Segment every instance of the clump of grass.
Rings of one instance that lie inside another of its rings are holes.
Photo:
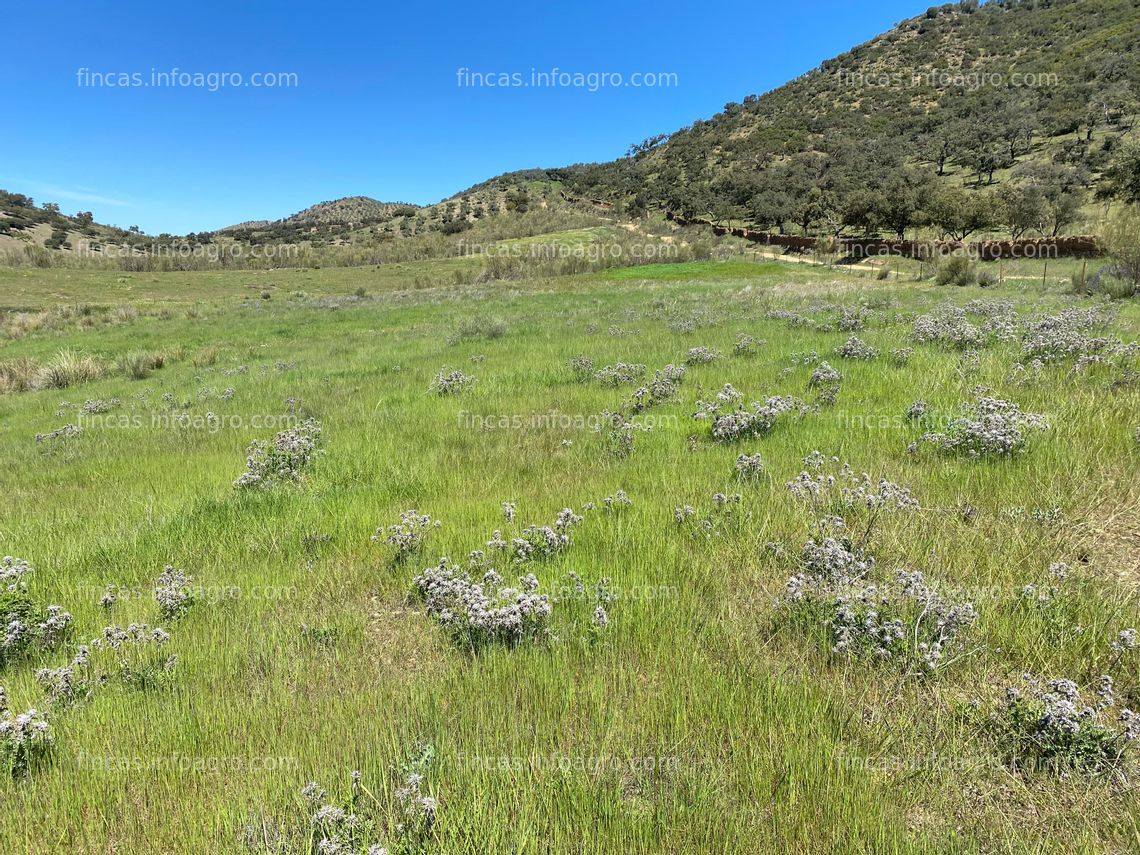
[[[97,357],[68,349],[59,352],[56,357],[42,367],[36,387],[60,389],[100,379],[105,375],[105,366]]]
[[[936,285],[943,286],[952,285],[962,287],[974,284],[977,279],[976,269],[974,265],[967,257],[959,255],[952,255],[939,263],[935,274],[934,281]]]
[[[196,353],[192,358],[192,365],[196,368],[204,368],[213,366],[216,362],[219,354],[219,347],[216,345],[209,345]]]
[[[128,323],[138,319],[140,313],[138,309],[132,306],[126,305],[116,306],[111,312],[111,318],[114,322],[121,323]]]
[[[447,337],[447,343],[454,346],[466,341],[498,339],[506,335],[508,328],[506,322],[500,318],[477,316],[463,319]]]
[[[166,360],[165,354],[159,351],[130,351],[122,357],[119,364],[120,370],[130,378],[137,380],[146,378],[154,371],[164,367]]]
[[[12,393],[30,391],[37,388],[43,369],[39,362],[29,357],[20,357],[15,359],[0,362],[0,393]]]

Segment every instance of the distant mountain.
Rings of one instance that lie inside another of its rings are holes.
[[[219,229],[214,233],[237,237],[252,237],[263,238],[271,235],[273,240],[301,239],[305,233],[330,235],[344,233],[355,229],[388,221],[395,217],[413,214],[418,210],[418,206],[406,203],[384,202],[365,196],[353,196],[330,201],[320,202],[290,216],[276,221],[250,221]]]

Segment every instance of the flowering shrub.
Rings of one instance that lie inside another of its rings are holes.
[[[519,537],[513,539],[510,545],[513,560],[522,563],[537,559],[545,559],[551,557],[569,546],[572,541],[571,530],[582,521],[582,517],[569,508],[564,508],[557,516],[553,526],[527,526]]]
[[[813,371],[809,380],[809,387],[817,387],[840,383],[842,380],[842,374],[825,361],[820,363]]]
[[[442,396],[448,396],[458,394],[467,390],[476,383],[476,378],[460,370],[443,367],[436,374],[429,389]]]
[[[608,495],[602,499],[603,506],[606,511],[613,511],[633,504],[624,490],[619,489],[612,495]]]
[[[1006,689],[1004,703],[990,714],[986,727],[1005,753],[1006,760],[1011,766],[1028,771],[1040,769],[1056,772],[1098,772],[1119,768],[1140,739],[1140,714],[1116,704],[1114,681],[1110,675],[1101,675],[1093,686],[1082,689],[1072,679],[1053,679],[1043,684],[1031,675],[1024,675],[1026,691],[1011,686]]]
[[[157,683],[177,666],[177,656],[164,656],[162,649],[171,637],[164,629],[133,622],[125,628],[114,625],[105,627],[101,635],[80,646],[69,665],[53,669],[41,668],[35,675],[53,707],[61,707],[91,697],[97,689],[116,682],[140,690]]]
[[[913,348],[907,347],[897,349],[893,349],[890,353],[891,363],[898,367],[903,367],[909,364],[910,360],[913,355]]]
[[[578,380],[583,381],[590,379],[594,373],[594,363],[592,359],[584,355],[579,355],[568,360],[568,366]]]
[[[22,713],[15,714],[10,710],[5,689],[0,686],[0,760],[11,775],[20,774],[27,770],[32,761],[47,752],[53,743],[53,737],[47,715],[36,708],[31,708]]]
[[[438,520],[433,520],[428,514],[421,514],[413,507],[402,512],[398,523],[389,526],[386,531],[383,527],[378,528],[370,540],[374,543],[385,542],[394,547],[396,551],[395,559],[397,563],[405,560],[412,554],[419,551],[425,542],[430,531],[439,528],[441,524]],[[513,505],[511,505],[510,515],[513,515]],[[507,505],[503,504],[506,512]]]
[[[85,401],[81,406],[80,410],[82,414],[91,415],[104,414],[118,407],[121,403],[120,399],[113,398],[109,400],[95,399]]]
[[[297,482],[301,479],[303,471],[316,455],[321,433],[320,423],[316,419],[308,418],[298,426],[278,433],[271,442],[259,440],[252,443],[247,450],[247,468],[233,483],[234,489],[269,488],[281,482]]]
[[[754,479],[763,474],[765,467],[762,456],[758,453],[748,454],[743,453],[738,456],[735,465],[737,476],[743,479]]]
[[[656,372],[648,385],[638,388],[626,403],[624,408],[634,414],[642,412],[654,406],[670,401],[675,397],[686,372],[685,366],[677,366],[669,364]]]
[[[777,614],[794,627],[809,634],[821,627],[827,629],[833,654],[890,663],[902,670],[915,675],[929,674],[956,661],[964,649],[965,632],[976,620],[977,614],[971,603],[952,603],[942,598],[918,570],[897,570],[893,577],[879,578],[874,559],[847,540],[821,534],[818,539],[808,539],[801,554],[801,571],[787,579],[784,596],[776,602]],[[843,529],[842,519],[826,520],[838,533]]]
[[[50,447],[78,436],[82,433],[82,428],[76,425],[71,424],[67,424],[57,429],[44,434],[38,433],[35,436],[35,443],[48,443]]]
[[[841,347],[837,348],[836,352],[841,358],[859,360],[872,360],[878,357],[879,351],[864,342],[856,336],[851,336]]]
[[[860,331],[866,328],[867,322],[872,318],[874,313],[865,306],[858,306],[854,308],[843,306],[836,321],[836,327],[839,331],[850,332]]]
[[[726,494],[717,492],[711,496],[711,506],[706,513],[698,515],[696,509],[688,505],[676,508],[674,512],[674,521],[692,536],[708,539],[741,533],[751,519],[751,512],[743,510],[741,494]]]
[[[0,667],[34,650],[47,650],[55,647],[66,638],[72,622],[72,615],[57,605],[50,605],[45,609],[38,605],[29,593],[27,580],[34,572],[27,562],[6,555],[0,562],[0,627],[3,631],[0,641]]]
[[[645,376],[647,369],[644,364],[631,364],[619,362],[614,365],[608,365],[593,374],[593,378],[598,382],[604,385],[611,386],[625,385],[635,383]]]
[[[753,356],[766,344],[766,340],[762,339],[757,339],[750,335],[742,333],[738,336],[733,348],[733,355],[739,357]]]
[[[1008,455],[1025,450],[1029,432],[1048,430],[1048,423],[1043,415],[1022,412],[1017,404],[981,395],[975,402],[964,404],[962,415],[952,420],[944,433],[928,433],[923,435],[922,441],[932,444],[944,452],[973,458]]]
[[[832,513],[842,514],[856,509],[900,511],[911,511],[919,509],[919,504],[909,489],[883,478],[874,479],[866,472],[856,474],[849,464],[840,462],[837,457],[826,458],[820,451],[814,451],[803,459],[804,468],[795,479],[787,482],[787,488],[794,497],[811,505],[815,514]]]
[[[155,585],[154,596],[159,608],[163,620],[173,620],[183,615],[191,606],[194,600],[190,588],[193,578],[181,570],[175,569],[172,565],[167,565],[158,578]]]
[[[435,618],[447,631],[457,646],[474,649],[497,643],[514,644],[546,637],[549,633],[549,624],[552,608],[549,598],[537,592],[538,580],[532,573],[519,578],[519,587],[502,587],[502,578],[493,570],[486,571],[479,582],[475,582],[457,565],[452,565],[444,557],[437,567],[426,569],[412,581],[416,594],[424,602],[427,614]]]
[[[940,307],[930,314],[920,316],[915,319],[911,334],[912,340],[918,343],[935,343],[958,349],[976,348],[983,344],[985,336],[979,328],[968,320],[966,311],[953,306],[946,305]]]
[[[629,456],[633,452],[637,432],[650,432],[652,427],[627,420],[624,414],[604,411],[598,429],[602,433],[607,453],[613,456],[621,458]]]
[[[699,408],[692,418],[711,421],[710,433],[713,439],[722,442],[728,442],[765,435],[772,429],[781,415],[803,407],[803,402],[790,396],[770,396],[763,402],[753,402],[748,409],[739,404],[743,397],[727,383],[714,402],[699,402]],[[735,406],[734,410],[727,410],[727,406]]]
[[[1112,317],[1096,306],[1087,308],[1070,308],[1056,315],[1044,317],[1028,325],[1022,335],[1022,350],[1026,359],[1035,359],[1046,363],[1059,361],[1074,357],[1082,357],[1109,352],[1120,345],[1119,341],[1108,338],[1093,338],[1086,334],[1091,328],[1105,325]]]
[[[404,785],[396,790],[391,805],[385,805],[364,785],[359,770],[352,773],[351,795],[342,803],[331,803],[327,792],[316,782],[307,783],[300,791],[306,819],[297,836],[307,840],[305,851],[327,855],[394,855],[420,851],[434,824],[438,807],[436,799],[423,793],[423,776],[418,772],[408,772]],[[423,766],[430,762],[430,750]],[[258,834],[258,843],[265,841]]]
[[[719,359],[721,355],[716,348],[704,346],[698,346],[688,349],[686,361],[688,365],[693,365],[708,364]]]

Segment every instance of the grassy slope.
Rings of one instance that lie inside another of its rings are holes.
[[[21,303],[43,306],[72,293],[92,302],[159,300],[199,312],[10,342],[0,354],[46,356],[65,344],[110,356],[135,348],[221,349],[212,369],[181,360],[140,382],[112,379],[75,389],[0,397],[0,542],[38,568],[34,591],[71,609],[84,638],[106,623],[95,603],[105,583],[148,588],[165,562],[188,569],[205,586],[238,586],[239,596],[201,603],[171,631],[181,666],[171,687],[133,694],[109,690],[59,720],[54,756],[22,783],[1,783],[0,851],[238,852],[245,822],[294,810],[296,788],[312,777],[338,786],[354,768],[384,791],[397,785],[391,767],[422,742],[433,743],[440,762],[427,787],[442,800],[437,834],[446,851],[1037,851],[1099,851],[1140,846],[1135,795],[1108,782],[1022,781],[994,768],[965,772],[952,761],[987,749],[954,705],[993,692],[1022,670],[1073,674],[1140,610],[1123,588],[1100,581],[1109,564],[1098,552],[1078,574],[1074,619],[1089,629],[1064,647],[1046,643],[1045,628],[1010,603],[1054,559],[1076,562],[1070,524],[1057,531],[1003,517],[1003,508],[1062,505],[1071,524],[1107,505],[1126,506],[1137,464],[1135,390],[1111,394],[1054,368],[1040,386],[1013,389],[1002,380],[1015,352],[987,349],[979,377],[960,377],[954,356],[920,346],[909,368],[843,363],[847,379],[837,409],[787,423],[756,445],[768,462],[769,479],[741,487],[730,476],[740,447],[688,442],[694,400],[730,382],[751,397],[773,390],[804,395],[808,366],[781,377],[791,351],[830,353],[847,335],[794,330],[762,316],[767,307],[819,300],[898,302],[903,311],[978,293],[886,284],[805,266],[700,263],[620,270],[560,281],[467,288],[465,303],[438,287],[407,299],[384,294],[334,310],[302,302],[243,300],[246,282],[268,278],[314,296],[402,286],[394,269],[130,277],[58,271],[16,271]],[[810,521],[782,487],[815,448],[914,488],[926,508],[978,507],[973,526],[937,509],[884,527],[879,560],[922,567],[947,584],[994,587],[1009,597],[979,604],[984,652],[928,686],[827,657],[821,645],[767,632],[770,604],[788,572],[761,549],[770,540],[798,549]],[[521,523],[548,523],[560,508],[597,500],[621,487],[635,503],[619,514],[589,513],[567,555],[537,569],[547,585],[572,568],[589,582],[608,575],[618,587],[665,586],[661,597],[618,600],[609,632],[597,647],[582,642],[589,606],[570,602],[556,608],[557,643],[470,658],[449,648],[433,624],[403,603],[412,574],[444,553],[460,558],[502,527],[501,501],[516,500]],[[691,369],[679,402],[661,410],[678,421],[641,437],[628,460],[604,457],[599,436],[578,430],[465,430],[456,413],[599,413],[627,392],[574,383],[564,364],[576,354],[662,366],[702,343],[729,353],[738,331],[768,339],[760,355]],[[125,410],[148,419],[167,391],[197,414],[280,414],[291,397],[324,423],[326,452],[303,489],[237,496],[228,484],[242,469],[245,445],[266,430],[93,429],[48,454],[31,437],[68,421],[84,398],[122,398]],[[979,382],[1052,417],[1056,428],[1025,457],[989,465],[906,457],[911,427],[852,427],[852,415],[900,415],[915,397],[951,409]],[[754,520],[740,536],[699,542],[676,529],[671,509],[686,503],[705,508],[711,492],[741,490]],[[462,763],[468,756],[676,757],[674,769],[485,771]],[[413,505],[444,522],[420,558],[396,568],[368,536]],[[233,758],[222,771],[92,769],[89,758]],[[451,400],[426,394],[432,375],[447,363],[479,377],[475,391]],[[506,336],[448,346],[445,336],[471,315],[503,318]],[[1034,311],[1071,303],[1057,293],[1013,285],[992,293]],[[34,698],[31,662],[0,675],[17,708]],[[907,323],[873,327],[863,337],[883,349],[904,345]],[[147,596],[121,604],[117,620],[154,619]],[[331,649],[302,640],[301,624],[339,630]],[[1140,311],[1130,305],[1117,323],[1118,336],[1140,336]],[[917,771],[889,766],[933,755],[945,761]],[[234,768],[264,758],[284,758],[282,770]],[[884,760],[879,772],[857,768],[843,756]],[[231,387],[233,400],[200,399],[199,390]],[[288,597],[253,597],[258,586],[282,586]],[[669,325],[687,317],[703,324],[687,335]],[[302,546],[311,532],[332,537],[323,547]],[[74,402],[66,417],[55,415],[62,398]]]

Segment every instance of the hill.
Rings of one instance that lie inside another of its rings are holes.
[[[577,166],[554,174],[579,195],[612,199],[633,215],[655,205],[689,216],[742,220],[762,227],[838,233],[844,230],[898,232],[927,220],[945,233],[998,223],[1015,232],[1065,230],[1092,192],[1106,197],[1134,195],[1139,161],[1133,131],[1140,88],[1140,59],[1134,49],[1140,25],[1140,5],[1128,0],[1035,0],[987,4],[965,1],[932,8],[769,93],[748,96],[709,119],[632,146],[627,157],[610,163]],[[958,191],[980,191],[993,209],[973,211],[977,226],[950,221],[972,203]],[[987,192],[1003,185],[1003,190],[1004,199]]]

